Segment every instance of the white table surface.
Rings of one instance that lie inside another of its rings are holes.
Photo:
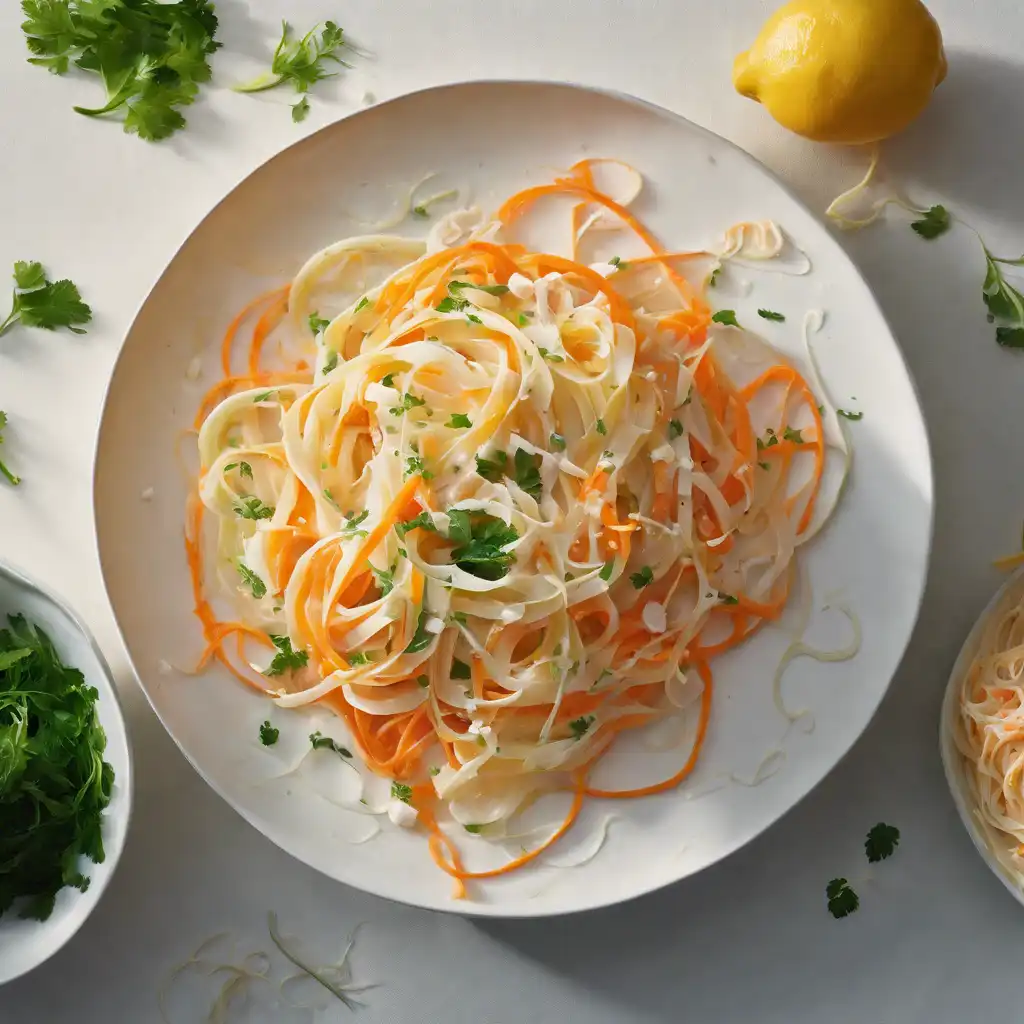
[[[871,230],[841,239],[875,290],[917,379],[932,439],[937,479],[936,543],[926,601],[910,650],[877,717],[854,750],[813,794],[753,844],[706,873],[626,906],[561,920],[483,923],[391,905],[329,881],[284,855],[240,819],[201,781],[164,733],[128,670],[99,575],[91,509],[91,463],[103,392],[130,319],[174,250],[213,203],[259,164],[297,137],[360,108],[368,91],[380,100],[431,84],[484,77],[549,78],[612,86],[673,109],[739,143],[771,167],[816,211],[863,170],[861,154],[802,143],[730,89],[731,57],[750,42],[775,0],[515,0],[352,0],[337,6],[321,0],[218,0],[225,49],[215,56],[216,84],[189,113],[189,130],[154,146],[71,112],[96,96],[91,80],[54,78],[26,63],[16,4],[0,9],[0,81],[3,152],[0,167],[0,267],[31,258],[78,282],[97,316],[88,336],[17,330],[0,339],[0,405],[11,417],[3,452],[25,479],[18,490],[0,487],[0,556],[13,559],[63,593],[91,624],[117,673],[135,746],[137,783],[134,821],[121,866],[99,909],[78,936],[45,967],[0,991],[1,1021],[142,1024],[159,1019],[155,995],[165,974],[206,937],[228,928],[251,948],[268,948],[264,913],[272,907],[321,954],[334,949],[355,923],[365,922],[354,958],[357,978],[380,982],[358,1015],[363,1022],[716,1022],[902,1024],[1020,1019],[1020,969],[1024,914],[977,858],[956,817],[939,766],[936,737],[940,695],[961,640],[1000,579],[990,560],[1019,546],[1024,503],[1021,418],[1024,354],[997,349],[981,303],[982,262],[977,240],[963,227],[931,245],[919,241],[899,211]],[[950,74],[924,119],[884,149],[887,169],[920,202],[942,201],[980,229],[995,252],[1016,255],[1024,246],[1023,166],[1024,8],[1017,0],[933,0],[949,51]],[[335,16],[366,51],[353,71],[316,89],[308,121],[293,126],[283,92],[245,98],[223,87],[254,72],[272,50],[283,15],[300,27]],[[860,885],[861,912],[837,922],[824,910],[823,885],[833,875],[863,876],[863,833],[879,819],[899,825],[903,838],[898,854]],[[197,990],[178,993],[185,1005],[175,1021],[202,1022],[206,1007]],[[350,1013],[337,1005],[316,1020],[343,1021]],[[139,567],[139,590],[160,584]],[[232,1020],[256,1020],[255,1011],[242,1009]]]

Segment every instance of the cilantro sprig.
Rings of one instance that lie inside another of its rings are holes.
[[[920,219],[912,222],[910,226],[918,235],[927,240],[933,240],[948,231],[951,225],[951,216],[943,205],[934,205],[920,215]]]
[[[111,796],[115,772],[104,760],[105,737],[96,712],[97,690],[87,685],[81,672],[64,664],[48,636],[20,615],[8,617],[8,628],[0,630],[0,916],[19,900],[18,916],[42,920],[50,917],[58,891],[68,885],[85,892],[91,880],[82,872],[82,858],[103,862],[102,818]]]
[[[452,509],[447,512],[449,520],[448,539],[456,544],[451,553],[452,561],[462,570],[480,578],[493,581],[504,577],[515,560],[515,554],[504,549],[518,539],[519,534],[516,528],[489,514]]]
[[[343,30],[334,22],[328,20],[315,26],[301,38],[293,38],[291,25],[286,21],[282,21],[282,35],[272,59],[270,71],[249,82],[234,86],[235,91],[249,93],[265,91],[289,83],[302,98],[292,107],[292,120],[298,122],[304,120],[309,110],[309,103],[305,95],[311,86],[322,80],[336,76],[337,72],[327,70],[327,61],[346,67],[351,66],[337,54],[347,46]]]
[[[895,851],[900,839],[899,828],[880,822],[869,830],[865,842],[865,852],[869,862],[876,863],[891,856]]]
[[[1016,260],[995,257],[987,248],[983,246],[986,263],[986,274],[983,286],[983,296],[990,320],[996,322],[996,340],[999,345],[1009,348],[1024,348],[1024,295],[1005,279],[999,265],[1024,266],[1024,256]]]
[[[304,651],[294,651],[289,637],[285,636],[270,634],[270,638],[277,651],[270,664],[263,674],[269,677],[279,676],[287,672],[294,671],[305,667],[308,661],[308,653]]]
[[[0,336],[19,322],[25,326],[53,330],[59,327],[65,327],[77,334],[85,334],[82,326],[92,320],[92,310],[82,300],[78,289],[74,283],[66,279],[50,282],[40,262],[19,261],[14,264],[13,276],[15,285],[12,297],[12,309],[0,325]]]
[[[834,878],[826,885],[826,894],[828,910],[835,918],[840,919],[850,915],[858,909],[860,904],[859,897],[845,878]]]
[[[211,0],[181,0],[169,3],[158,0],[21,0],[25,19],[22,25],[31,54],[29,62],[62,76],[72,66],[99,75],[106,93],[106,102],[100,107],[73,107],[79,113],[93,118],[123,112],[124,131],[150,141],[163,140],[187,124],[180,109],[192,104],[212,73],[208,58],[222,45],[214,39],[219,25]]]

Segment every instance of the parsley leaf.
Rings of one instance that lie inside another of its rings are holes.
[[[328,356],[323,365],[322,372],[324,375],[328,375],[336,369],[339,361],[338,353],[332,349],[328,354]]]
[[[478,316],[474,314],[467,314],[466,317],[467,321],[474,324],[481,324],[483,323],[482,319]]]
[[[609,259],[608,263],[620,271],[628,269],[629,263],[623,260],[617,255]]]
[[[451,296],[447,296],[440,301],[435,310],[443,313],[464,311],[470,304],[468,300],[457,298]]]
[[[406,412],[414,408],[426,406],[425,400],[416,396],[410,392],[403,393],[401,402],[398,406],[392,407],[389,410],[392,415],[400,417]]]
[[[538,346],[538,351],[544,360],[554,363],[559,363],[564,362],[564,358],[560,355],[552,353],[545,347]]]
[[[387,596],[394,589],[394,579],[395,565],[387,570],[380,570],[370,564],[370,569],[373,574],[380,592],[381,597]]]
[[[481,824],[468,824],[464,826],[465,831],[472,834],[480,834],[482,831],[484,826]]]
[[[339,744],[330,737],[324,735],[318,730],[309,735],[312,750],[328,749],[334,752],[340,756],[347,759],[351,759],[353,755],[349,749]]]
[[[408,785],[393,781],[391,788],[391,797],[407,804],[411,804],[412,798],[412,788]]]
[[[454,680],[467,680],[471,679],[472,675],[470,666],[456,657],[452,663],[450,674],[450,678]]]
[[[683,426],[680,420],[676,419],[672,419],[669,423],[668,428],[668,435],[669,439],[673,439],[677,438],[683,434],[684,430]]]
[[[0,336],[18,321],[25,326],[53,330],[59,327],[66,327],[78,335],[86,332],[79,326],[91,322],[92,314],[90,307],[82,301],[78,288],[69,280],[49,281],[41,265],[37,262],[18,261],[14,267],[15,288],[12,299],[12,309],[0,325]]]
[[[282,35],[272,59],[270,72],[250,82],[235,86],[235,91],[248,93],[268,90],[283,84],[290,84],[298,94],[304,94],[319,81],[336,76],[337,72],[328,71],[326,62],[330,61],[343,66],[350,66],[337,55],[337,51],[345,47],[344,32],[335,22],[329,21],[316,25],[300,39],[293,39],[291,27],[285,20],[282,24]],[[293,121],[302,121],[308,112],[308,102],[304,96],[292,109]]]
[[[578,741],[585,735],[595,720],[594,716],[582,716],[576,719],[572,720],[568,724],[574,739]]]
[[[320,317],[316,310],[308,315],[308,324],[311,331],[314,335],[326,330],[331,321]]]
[[[468,513],[461,510],[452,510],[448,513],[450,522],[458,522],[458,542],[451,552],[452,561],[462,570],[480,578],[493,581],[504,577],[515,560],[514,554],[503,549],[518,539],[518,531],[512,526],[489,514],[476,512]]]
[[[783,440],[789,441],[797,445],[801,445],[805,443],[800,430],[795,430],[787,426],[783,432]]]
[[[614,570],[615,563],[615,559],[613,558],[606,561],[599,573],[599,577],[603,580],[606,581],[610,580]]]
[[[554,432],[550,434],[549,441],[551,448],[555,450],[564,451],[566,448],[566,441],[563,435]]]
[[[372,660],[366,652],[354,651],[345,655],[347,661],[350,667],[370,664]]]
[[[542,483],[539,470],[541,459],[540,455],[534,455],[523,449],[517,449],[514,456],[514,478],[517,484],[539,503],[542,495]]]
[[[242,496],[234,503],[233,508],[236,514],[242,518],[255,521],[273,518],[275,508],[265,504],[256,496]]]
[[[345,513],[345,521],[342,526],[342,532],[351,536],[367,536],[366,531],[358,530],[359,525],[363,523],[369,516],[368,508],[358,515],[351,513]]]
[[[362,310],[370,305],[370,301],[367,296],[363,296],[355,307],[353,313],[353,315],[361,312]]]
[[[426,630],[425,626],[430,614],[426,607],[423,607],[418,618],[417,628],[412,639],[406,648],[404,653],[419,653],[428,648],[436,638],[436,635]]]
[[[1003,321],[996,329],[996,341],[1000,346],[1015,348],[1024,347],[1024,295],[1005,280],[999,267],[999,263],[1015,264],[1019,261],[1000,260],[992,256],[988,249],[984,248],[986,263],[986,275],[983,285],[983,298],[992,320]]]
[[[653,569],[649,566],[643,566],[640,571],[631,574],[630,580],[635,589],[639,590],[649,585],[654,582]]]
[[[389,373],[382,377],[380,382],[383,386],[390,387],[394,388],[394,373]]]
[[[757,312],[758,316],[764,319],[777,322],[784,322],[786,318],[783,314],[765,309],[758,309]]]
[[[996,330],[996,342],[1002,347],[1019,349],[1024,347],[1024,327],[1011,327],[999,326]]]
[[[596,422],[596,429],[597,433],[603,436],[608,434],[607,428],[605,422],[600,417]]]
[[[711,320],[716,323],[730,326],[739,327],[735,312],[730,309],[724,309],[718,311],[712,315]]]
[[[500,296],[508,293],[509,289],[507,285],[500,284],[490,285],[482,285],[471,282],[457,281],[451,281],[448,286],[449,292],[454,294],[463,289],[469,288],[481,291],[494,296]]]
[[[473,424],[466,414],[458,413],[453,413],[449,421],[446,426],[450,428],[457,428],[466,429],[471,428]]]
[[[395,528],[400,537],[405,537],[407,533],[416,528],[421,528],[436,532],[437,528],[434,523],[431,513],[427,511],[423,511],[411,520],[396,523]]]
[[[868,861],[872,863],[878,862],[891,856],[894,852],[899,843],[900,835],[899,828],[880,822],[870,829],[865,840],[865,850]]]
[[[115,772],[104,760],[106,740],[96,712],[97,690],[87,685],[81,672],[63,663],[48,635],[19,615],[8,617],[8,628],[0,630],[0,812],[0,916],[19,900],[18,916],[45,921],[52,912],[58,891],[68,885],[85,892],[90,880],[81,870],[80,861],[84,856],[96,863],[104,861],[103,812],[109,802]]]
[[[859,897],[845,878],[836,878],[827,883],[826,892],[829,912],[837,919],[845,917],[857,910],[859,906]]]
[[[433,478],[434,474],[426,468],[424,460],[417,452],[406,457],[406,464],[403,477],[407,478],[416,474],[420,475],[425,480],[429,480]]]
[[[717,265],[711,272],[708,278],[707,283],[709,287],[715,287],[718,279],[721,273],[722,267]]]
[[[862,412],[853,412],[842,409],[836,409],[837,415],[852,421],[858,421],[863,419],[864,413]]]
[[[246,585],[250,587],[252,594],[255,599],[261,599],[266,596],[267,590],[266,584],[261,577],[243,563],[238,561],[237,568],[239,573]]]
[[[20,477],[14,474],[4,463],[0,458],[0,472],[8,481],[11,485],[16,486],[20,483]],[[3,431],[7,424],[7,417],[5,412],[0,411],[0,444],[3,444]]]
[[[500,482],[504,475],[504,468],[507,462],[507,454],[502,451],[494,452],[494,460],[484,459],[479,456],[475,457],[477,474],[492,482]]]
[[[269,720],[265,720],[259,727],[259,734],[260,742],[265,746],[272,746],[278,741],[279,735],[279,729],[273,726]]]
[[[293,651],[290,637],[270,634],[270,639],[278,650],[268,668],[262,673],[266,676],[271,677],[279,676],[288,671],[294,671],[305,667],[308,661],[308,655],[306,651]]]
[[[910,226],[918,235],[927,240],[932,240],[944,234],[951,227],[951,218],[949,212],[941,205],[934,205],[925,212],[920,220],[913,221]]]

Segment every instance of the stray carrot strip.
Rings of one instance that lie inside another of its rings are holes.
[[[248,360],[248,371],[250,375],[256,375],[260,370],[260,359],[263,345],[269,335],[280,323],[287,311],[290,291],[290,286],[276,296],[270,306],[260,317],[254,329],[251,341]]]
[[[278,289],[272,289],[258,296],[244,307],[230,323],[223,337],[221,349],[221,358],[222,370],[225,377],[231,377],[231,357],[234,340],[241,325],[247,317],[264,303],[275,300],[283,295],[286,302],[291,288],[290,284]]]

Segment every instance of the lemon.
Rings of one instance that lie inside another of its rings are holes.
[[[816,141],[856,144],[876,142],[899,132],[923,111],[937,85],[945,78],[947,65],[939,26],[920,0],[790,0],[767,21],[752,48],[736,57],[733,73],[734,86],[743,95],[762,103],[773,117],[786,128]]]

